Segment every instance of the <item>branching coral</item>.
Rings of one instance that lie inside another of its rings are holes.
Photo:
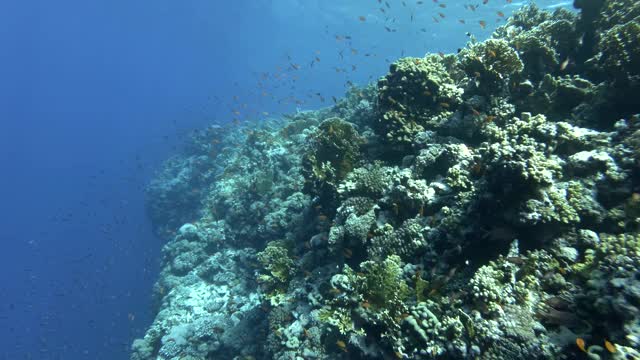
[[[288,284],[294,273],[295,269],[295,264],[289,255],[289,251],[285,243],[281,241],[271,241],[263,251],[257,254],[257,258],[264,270],[263,274],[259,275],[258,280],[265,288],[271,298],[286,292]]]
[[[401,261],[398,256],[392,255],[381,262],[371,261],[363,262],[360,266],[364,276],[357,275],[357,287],[358,291],[363,294],[364,298],[372,304],[380,307],[387,308],[402,302],[408,295],[408,286],[402,279]]]

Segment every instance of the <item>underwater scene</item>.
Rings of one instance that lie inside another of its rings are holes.
[[[640,0],[317,0],[159,1],[155,7],[144,1],[83,2],[64,8],[65,0],[7,18],[0,27],[28,24],[18,35],[40,45],[15,42],[5,54],[28,58],[0,68],[11,88],[0,87],[0,105],[13,109],[0,117],[21,120],[1,134],[4,178],[0,180],[4,239],[22,239],[1,252],[0,359],[261,360],[541,359],[640,360]]]
[[[498,9],[490,20],[474,20],[473,13],[489,3],[400,1],[371,1],[371,14],[355,15],[353,21],[376,22],[387,32],[394,32],[393,13],[404,7],[430,12],[428,21],[439,22],[466,10],[472,16],[453,20],[483,28],[494,18],[505,19],[486,37],[467,32],[468,41],[455,52],[428,52],[423,56],[399,56],[369,84],[349,84],[345,96],[326,99],[326,106],[310,111],[301,104],[295,112],[243,118],[240,104],[231,123],[214,123],[193,133],[182,151],[169,158],[147,188],[148,208],[156,233],[167,241],[162,250],[162,268],[153,295],[157,314],[143,337],[133,341],[131,359],[633,359],[640,359],[640,182],[640,2],[629,0],[586,0],[554,6],[505,2],[515,10],[508,16]],[[306,64],[292,59],[275,73],[263,74],[263,84],[321,65],[320,55],[310,54]],[[336,35],[337,40],[349,43],[349,35]],[[347,65],[335,72],[351,72]]]

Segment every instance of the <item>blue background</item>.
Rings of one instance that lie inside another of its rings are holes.
[[[467,41],[467,30],[483,40],[501,19],[496,13],[499,9],[507,15],[516,7],[496,0],[471,12],[459,1],[442,1],[448,8],[439,8],[432,1],[403,7],[400,1],[389,0],[390,8],[377,1],[295,0],[174,1],[113,0],[9,1],[0,4],[0,240],[0,359],[126,359],[132,339],[142,336],[152,320],[150,290],[159,270],[162,240],[154,236],[144,210],[144,187],[164,158],[175,152],[190,130],[215,122],[264,119],[275,114],[330,105],[330,97],[343,95],[347,80],[361,85],[385,75],[389,62],[401,56],[422,56],[427,52],[454,52]],[[483,31],[477,23],[480,19],[490,24]],[[385,22],[380,6],[390,17]],[[396,32],[385,31],[383,24]]]

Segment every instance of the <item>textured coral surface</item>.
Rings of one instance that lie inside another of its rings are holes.
[[[144,337],[133,342],[131,359],[638,359],[640,344],[640,112],[640,34],[638,1],[575,1],[581,13],[558,10],[551,14],[528,4],[484,42],[472,41],[457,54],[398,59],[375,85],[351,91],[332,108],[293,114],[280,124],[249,129],[213,127],[194,135],[187,152],[171,158],[148,188],[149,209],[158,233],[168,240],[163,250],[163,268],[155,288],[156,316]]]

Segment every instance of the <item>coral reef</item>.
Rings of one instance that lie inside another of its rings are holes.
[[[357,166],[361,156],[359,146],[363,141],[353,125],[339,118],[329,118],[319,124],[315,132],[310,135],[308,149],[303,157],[303,173],[305,180],[305,192],[320,197],[322,204],[327,208],[334,207],[337,194],[337,184],[342,180]]]
[[[429,128],[431,124],[444,120],[447,116],[461,101],[462,90],[456,84],[447,68],[447,61],[452,61],[451,57],[445,58],[438,55],[430,55],[424,58],[402,58],[390,66],[390,72],[383,78],[378,81],[378,108],[379,116],[373,124],[373,129],[383,140],[392,144],[410,144],[417,133]]]
[[[161,298],[158,314],[143,338],[135,341],[132,350],[132,359],[174,359],[189,357],[202,359],[210,356],[231,357],[237,354],[250,354],[259,351],[255,346],[251,349],[251,345],[260,342],[259,338],[266,335],[256,330],[267,327],[262,315],[260,297],[254,292],[255,282],[248,268],[244,264],[255,260],[255,253],[252,249],[224,250],[210,255],[204,260],[197,263],[189,264],[191,270],[183,275],[177,275],[166,267],[156,288],[156,295]]]
[[[460,64],[466,73],[473,81],[480,92],[490,92],[495,93],[507,84],[510,77],[521,72],[524,66],[520,59],[517,51],[511,47],[507,41],[500,39],[489,39],[484,42],[472,44],[459,53],[460,60]]]
[[[294,267],[295,263],[290,257],[288,248],[282,241],[271,241],[263,251],[257,254],[257,258],[263,268],[264,273],[258,277],[258,281],[262,286],[273,304],[275,305],[282,300],[282,295],[286,292],[289,282],[295,271]]]
[[[603,34],[598,46],[599,53],[597,58],[599,66],[610,76],[622,79],[640,75],[640,50],[637,45],[640,40],[640,24],[636,21],[630,21],[630,22],[614,26]]]
[[[185,153],[169,160],[148,188],[150,214],[158,233],[169,240],[163,247],[162,271],[155,287],[156,316],[144,337],[133,342],[132,359],[579,359],[639,359],[640,337],[640,113],[640,49],[637,2],[629,0],[574,1],[579,13],[560,10],[550,13],[529,4],[518,11],[486,41],[472,41],[456,55],[435,54],[397,60],[380,80],[363,88],[353,87],[330,108],[293,114],[275,126],[234,129],[211,127],[192,136]]]

